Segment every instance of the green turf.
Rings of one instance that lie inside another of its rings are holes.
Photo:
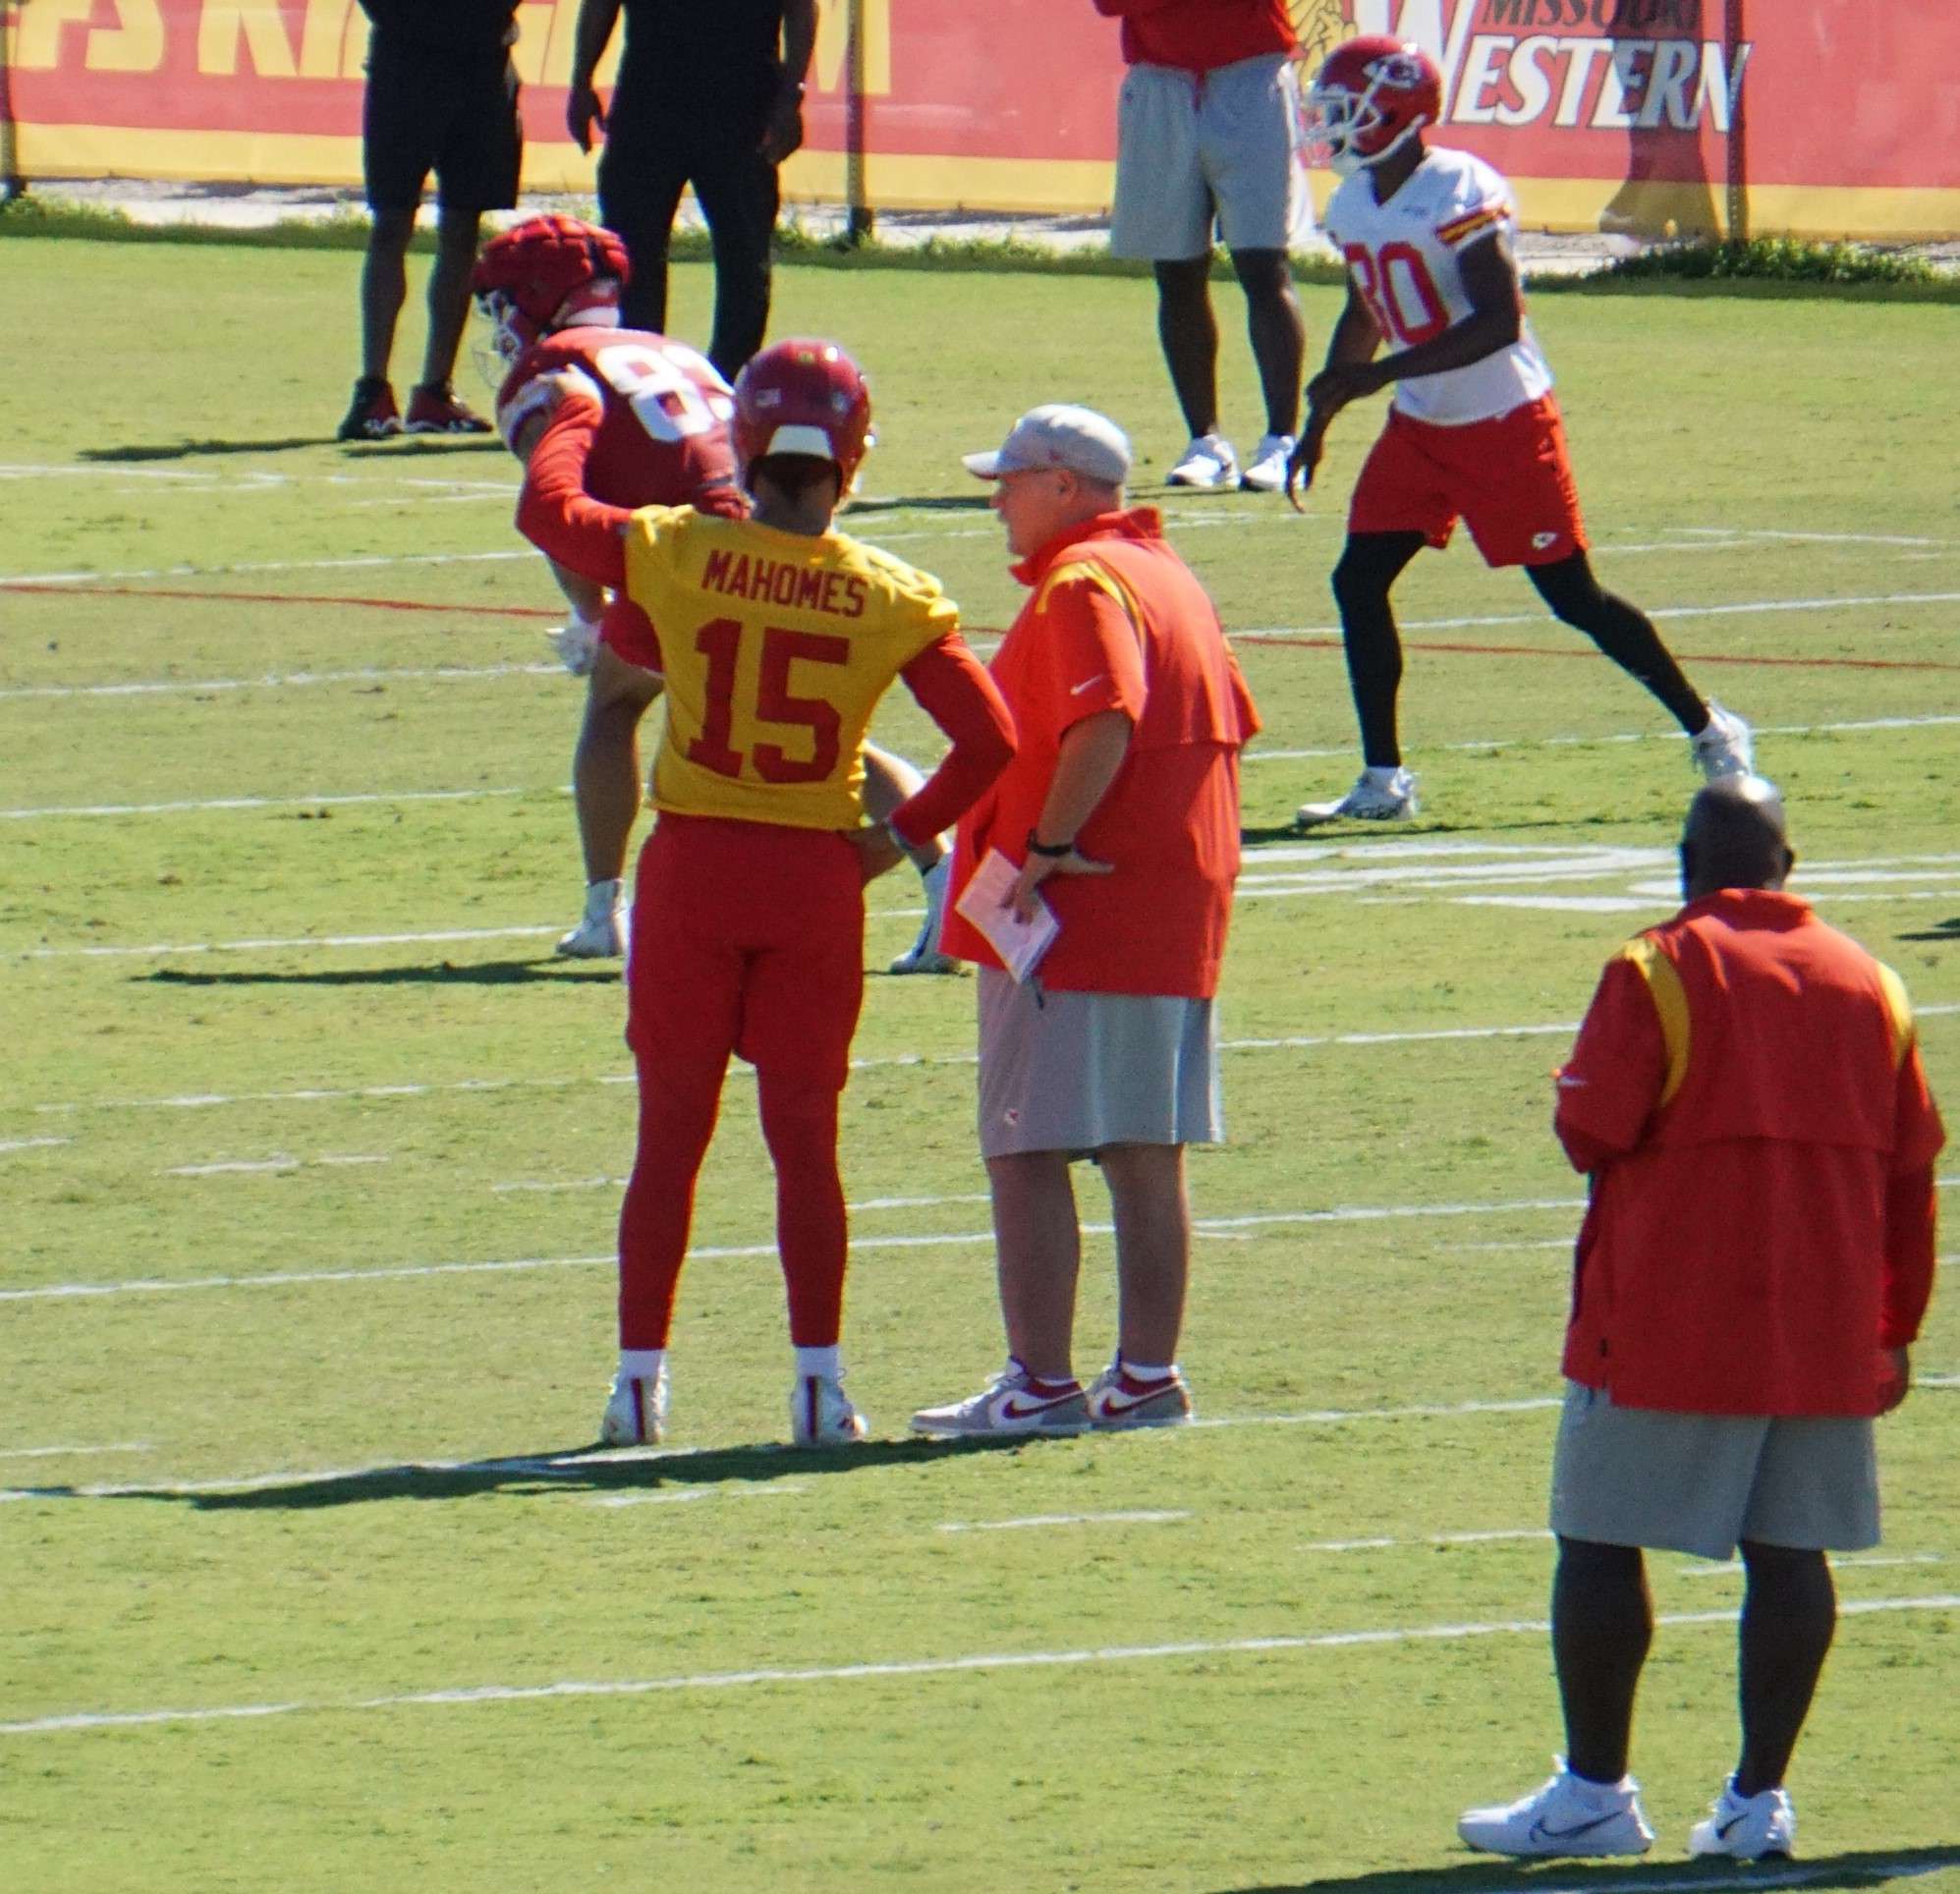
[[[95,583],[0,591],[0,915],[10,1076],[0,1115],[8,1265],[7,1300],[0,1436],[7,1592],[0,1674],[0,1885],[28,1889],[562,1888],[599,1877],[713,1889],[1356,1888],[1371,1894],[1698,1883],[1680,1845],[1731,1758],[1731,1632],[1719,1622],[1663,1629],[1645,1688],[1636,1762],[1662,1844],[1644,1869],[1540,1873],[1475,1863],[1453,1841],[1458,1809],[1531,1786],[1559,1738],[1543,1638],[1546,1407],[1555,1373],[1577,1186],[1546,1134],[1549,1069],[1572,1022],[1616,941],[1670,909],[1668,850],[1693,778],[1654,706],[1462,544],[1407,575],[1405,732],[1428,806],[1410,830],[1288,842],[1292,807],[1350,778],[1354,735],[1324,579],[1373,413],[1344,416],[1307,518],[1254,495],[1171,496],[1170,526],[1235,630],[1267,728],[1245,773],[1249,859],[1223,1005],[1230,1145],[1193,1156],[1202,1240],[1183,1359],[1212,1428],[971,1454],[906,1442],[909,1410],[979,1386],[1000,1354],[971,1113],[971,983],[873,979],[844,1127],[857,1241],[847,1348],[879,1438],[858,1454],[779,1452],[786,1370],[765,1162],[739,1074],[699,1200],[699,1259],[683,1284],[671,1459],[544,1463],[590,1438],[611,1361],[611,1228],[633,1130],[616,978],[549,957],[579,899],[566,773],[579,687],[541,668],[554,594],[539,561],[511,555],[512,464],[475,442],[330,446],[352,364],[355,260],[338,253],[97,244],[0,241],[11,307],[40,312],[8,342],[0,576],[97,574]],[[1536,314],[1560,381],[1603,579],[1652,609],[1700,684],[1759,723],[1819,905],[1902,970],[1924,1008],[1960,1004],[1960,790],[1956,556],[1950,310],[1923,304],[1645,297],[1548,298]],[[881,434],[856,529],[944,576],[979,638],[1017,608],[996,528],[957,462],[1039,399],[1089,399],[1133,429],[1147,497],[1179,445],[1144,285],[1124,280],[784,269],[775,328],[839,334],[871,368]],[[1956,1885],[1952,1607],[1847,1617],[1794,1778],[1813,1886]],[[1848,1603],[1954,1593],[1955,1389],[1927,1386],[1884,1430],[1889,1563],[1841,1566]],[[1738,1580],[1668,1556],[1652,1562],[1663,1614],[1726,1611]],[[1260,430],[1235,290],[1219,289],[1229,430]],[[910,941],[917,885],[899,875],[872,891],[869,965]],[[1107,1237],[1091,1237],[1079,1362],[1092,1367],[1110,1330]],[[1933,1010],[1924,1035],[1935,1087],[1960,1096],[1956,1016]],[[50,1730],[52,1717],[256,1707],[280,1713]],[[1916,1362],[1960,1375],[1960,1327],[1939,1299]],[[701,331],[710,285],[678,269],[674,327]],[[900,700],[879,734],[928,755],[927,726]],[[1317,348],[1337,304],[1318,286],[1303,296]],[[1080,1525],[943,1531],[1081,1514]]]

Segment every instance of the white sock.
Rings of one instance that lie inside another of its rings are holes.
[[[656,1381],[663,1367],[666,1354],[665,1348],[632,1350],[621,1348],[619,1371],[622,1378],[637,1378]]]
[[[1119,1355],[1118,1359],[1121,1368],[1136,1380],[1148,1382],[1171,1378],[1176,1372],[1175,1364],[1167,1365],[1147,1365],[1128,1361]]]
[[[794,1347],[795,1372],[800,1377],[813,1376],[834,1381],[842,1378],[841,1345],[831,1345],[826,1347]]]
[[[620,878],[588,882],[585,908],[588,915],[596,918],[610,915],[619,903],[622,884]]]
[[[1391,788],[1403,769],[1401,764],[1383,766],[1368,766],[1364,772],[1370,781],[1384,789]]]

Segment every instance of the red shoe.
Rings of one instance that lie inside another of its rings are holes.
[[[338,430],[337,438],[342,441],[385,439],[402,431],[402,423],[393,389],[384,377],[362,377],[356,381],[351,406]]]
[[[486,434],[494,431],[492,423],[473,411],[456,397],[452,388],[446,384],[435,388],[420,385],[412,389],[406,421],[406,432],[413,434],[432,433],[449,434]]]

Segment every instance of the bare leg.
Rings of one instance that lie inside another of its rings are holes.
[[[1744,1743],[1735,1774],[1735,1791],[1746,1798],[1781,1786],[1834,1635],[1837,1602],[1828,1563],[1822,1551],[1784,1548],[1744,1541],[1741,1550],[1748,1577],[1740,1627],[1740,1704]]]
[[[922,772],[903,757],[867,743],[864,752],[866,773],[864,800],[867,812],[873,822],[886,820],[895,808],[918,792],[925,780]],[[906,847],[905,854],[923,875],[935,866],[947,851],[939,838],[933,836],[917,848]]]
[[[1064,1382],[1073,1378],[1072,1335],[1080,1257],[1080,1231],[1066,1152],[1015,1153],[988,1159],[1000,1296],[1010,1352],[1036,1380]]]
[[[1302,311],[1291,281],[1289,260],[1285,251],[1250,250],[1231,253],[1235,269],[1246,295],[1249,336],[1259,373],[1267,418],[1266,432],[1279,435],[1297,435],[1304,371],[1305,335]]]
[[[437,252],[427,287],[428,328],[420,386],[439,389],[450,384],[470,309],[470,284],[477,251],[480,216],[476,211],[460,212],[444,209],[439,213]]]
[[[374,210],[361,279],[363,377],[381,380],[387,379],[397,322],[406,298],[406,255],[415,223],[414,209]]]
[[[1567,1733],[1567,1760],[1572,1772],[1592,1782],[1616,1783],[1627,1773],[1636,1690],[1652,1636],[1652,1610],[1641,1549],[1561,1537],[1552,1596],[1552,1646]]]
[[[1209,252],[1195,258],[1155,262],[1154,272],[1158,290],[1158,324],[1160,341],[1176,396],[1193,438],[1215,433],[1217,425],[1216,362],[1219,340],[1208,289]]]
[[[1126,1361],[1155,1365],[1174,1364],[1181,1328],[1190,1263],[1191,1223],[1182,1145],[1123,1144],[1102,1147],[1097,1156],[1113,1204],[1119,1289],[1119,1352]]]
[[[574,758],[575,804],[588,883],[620,879],[624,873],[628,846],[643,795],[636,734],[646,709],[661,693],[658,681],[601,645],[589,679],[584,716]]]

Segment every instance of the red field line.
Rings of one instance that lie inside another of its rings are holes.
[[[1675,656],[1684,663],[1791,668],[1840,668],[1910,671],[1960,671],[1960,662],[1937,660],[1910,660],[1872,658],[1770,656],[1747,654],[1675,651]],[[1444,653],[1524,657],[1597,658],[1602,654],[1589,644],[1541,647],[1403,639],[1404,649]],[[1343,648],[1338,637],[1310,638],[1253,633],[1231,635],[1234,645],[1256,645],[1317,652],[1338,652]]]

